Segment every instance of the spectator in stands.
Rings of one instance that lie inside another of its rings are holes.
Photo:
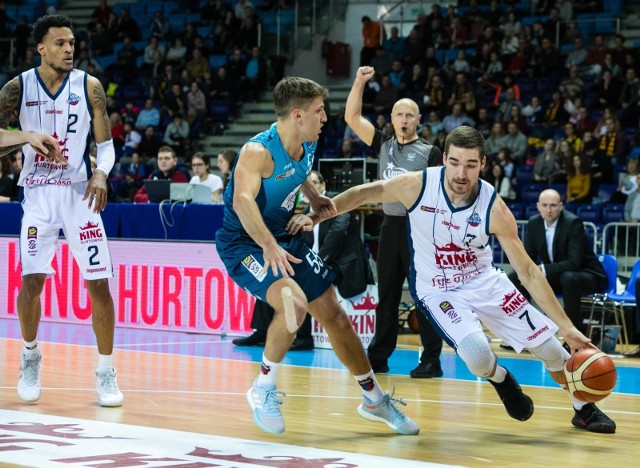
[[[638,126],[638,104],[640,97],[640,80],[637,76],[635,68],[627,68],[625,81],[623,85],[619,99],[619,104],[623,110],[621,120],[626,125],[636,127]]]
[[[15,58],[18,63],[24,61],[26,57],[26,53],[29,45],[29,41],[31,37],[31,29],[27,15],[21,15],[19,20],[13,29],[12,34],[11,34],[15,42]]]
[[[632,158],[627,160],[626,167],[626,171],[617,174],[618,182],[616,191],[612,194],[611,199],[607,202],[614,204],[620,204],[625,203],[630,194],[638,189],[637,176],[639,172],[638,163],[638,159]]]
[[[135,123],[135,127],[140,131],[151,126],[158,128],[160,124],[160,113],[157,108],[154,107],[152,99],[146,99],[144,108],[139,113]]]
[[[111,41],[105,27],[102,23],[96,23],[96,32],[90,35],[90,42],[92,50],[93,55],[98,56],[103,56],[111,54],[112,48]]]
[[[36,55],[33,49],[30,48],[26,51],[24,59],[18,62],[16,69],[16,73],[21,73],[30,69],[38,66],[39,64],[35,57]],[[79,67],[74,67],[77,68]]]
[[[177,157],[171,146],[163,146],[158,149],[157,156],[157,162],[158,168],[151,173],[148,179],[153,180],[168,179],[173,182],[186,183],[190,181],[190,175],[188,170],[181,162],[180,164]],[[145,187],[143,184],[133,198],[135,203],[149,203],[149,198]]]
[[[194,174],[190,181],[191,184],[197,184],[204,185],[211,190],[212,201],[218,203],[222,203],[223,182],[222,178],[217,175],[210,173],[210,157],[202,152],[196,152],[192,157],[191,164]]]
[[[253,4],[250,0],[237,0],[237,2],[234,8],[234,13],[235,17],[239,20],[243,20],[246,16],[246,12],[245,10],[247,6],[248,6],[255,10],[255,6]]]
[[[156,78],[152,85],[154,89],[154,95],[158,98],[164,99],[167,93],[171,91],[173,85],[178,84],[179,86],[179,77],[175,70],[174,66],[170,63],[166,63],[163,71],[162,75]]]
[[[200,24],[204,26],[211,25],[215,24],[216,20],[223,19],[226,13],[230,8],[221,0],[208,0],[208,2],[200,8]]]
[[[235,101],[237,97],[235,90],[236,88],[227,71],[226,67],[223,66],[218,68],[215,77],[213,77],[209,91],[208,97],[211,99],[231,101]]]
[[[569,120],[574,124],[576,133],[578,137],[582,138],[585,132],[593,132],[597,123],[591,119],[589,112],[586,106],[579,106],[578,112],[574,118]]]
[[[597,186],[600,184],[610,184],[614,183],[614,171],[611,159],[604,156],[598,151],[596,140],[589,140],[583,143],[582,155],[590,164],[590,170],[592,178],[592,194],[597,196]],[[584,135],[587,136],[591,134],[587,133]]]
[[[601,71],[601,65],[605,60],[606,55],[609,53],[609,49],[606,47],[603,35],[598,33],[594,38],[594,46],[588,50],[587,57],[585,63],[590,69],[590,73],[595,75],[599,75]]]
[[[256,101],[263,90],[267,82],[267,65],[265,59],[262,57],[260,48],[256,46],[251,49],[251,57],[247,60],[245,70],[242,79],[242,85],[244,89],[244,95],[248,97],[251,100]]]
[[[175,36],[173,40],[172,44],[167,51],[165,58],[166,62],[171,65],[179,68],[185,62],[187,49],[183,42],[182,38],[179,36]]]
[[[225,149],[217,155],[217,166],[220,172],[223,180],[225,190],[229,182],[230,175],[234,165],[237,152],[229,149]]]
[[[523,134],[527,135],[529,131],[526,119],[522,114],[521,108],[516,106],[512,106],[511,108],[509,117],[507,123],[512,122],[516,123],[518,127]]]
[[[556,76],[560,74],[563,68],[564,62],[561,54],[548,37],[543,37],[541,41],[541,47],[540,49],[532,61],[534,63],[537,76],[543,76],[547,77],[552,76]]]
[[[617,254],[627,256],[629,255],[634,256],[638,256],[637,247],[638,228],[634,226],[627,228],[622,228],[617,230],[618,238],[618,245]],[[636,175],[636,189],[630,192],[624,205],[624,222],[637,224],[640,223],[640,175]]]
[[[578,74],[578,68],[575,64],[569,68],[569,77],[565,80],[560,83],[559,90],[565,98],[574,99],[578,97],[582,98],[585,86],[584,82],[581,79]]]
[[[505,135],[504,129],[503,125],[499,122],[494,122],[491,129],[489,136],[485,141],[485,148],[487,156],[489,160],[493,160],[497,154],[500,149],[504,146],[503,142]]]
[[[129,123],[134,126],[141,109],[137,106],[129,99],[125,104],[125,106],[118,110],[120,114],[124,123]],[[107,109],[109,113],[113,112],[112,106],[110,104],[109,99],[115,104],[113,97],[107,96]]]
[[[502,123],[506,123],[511,120],[511,110],[515,107],[521,110],[522,106],[522,103],[516,99],[515,91],[513,88],[509,88],[504,92],[504,97],[502,101],[499,105],[495,117],[496,121],[498,121]]]
[[[143,184],[143,180],[149,176],[150,172],[149,167],[142,162],[138,153],[134,151],[131,155],[131,159],[124,169],[123,179],[119,187],[119,192],[120,198],[124,201],[133,201],[133,197]]]
[[[107,23],[109,16],[113,11],[112,9],[108,4],[107,0],[100,0],[99,5],[95,7],[93,11],[91,16],[101,22],[105,24]]]
[[[478,111],[475,128],[482,134],[485,139],[489,137],[494,122],[491,118],[486,108],[482,106]]]
[[[516,37],[520,38],[523,34],[523,29],[522,25],[517,16],[515,11],[509,11],[505,17],[505,21],[500,25],[500,29],[503,31],[510,29],[512,30]]]
[[[154,126],[148,126],[145,130],[138,145],[137,150],[141,157],[143,161],[150,160],[156,156],[158,152],[159,148],[163,146],[163,142],[162,141],[157,134]]]
[[[491,171],[492,177],[489,182],[494,186],[496,191],[501,198],[508,203],[516,201],[516,193],[509,177],[505,175],[503,166],[499,162],[494,162],[491,167],[492,167]]]
[[[507,125],[507,134],[501,139],[502,148],[508,148],[511,152],[513,159],[519,164],[523,164],[528,154],[528,142],[527,138],[520,130],[516,122],[509,122]]]
[[[386,115],[390,114],[393,106],[399,98],[399,90],[392,86],[389,75],[383,75],[380,84],[380,89],[376,96],[374,104],[374,109],[376,113],[382,113]]]
[[[577,68],[582,69],[587,63],[588,52],[584,48],[583,41],[582,37],[579,36],[574,39],[574,49],[567,56],[565,63],[567,70],[573,66],[579,67]]]
[[[195,41],[197,37],[201,37],[197,31],[196,26],[192,23],[187,23],[184,32],[182,32],[181,37],[182,41],[186,48],[186,57],[192,57],[195,46]]]
[[[86,71],[89,64],[93,64],[97,71],[102,72],[103,68],[100,66],[96,60],[90,57],[90,52],[88,48],[83,48],[79,50],[78,55],[74,62],[74,68]],[[29,49],[28,53],[31,57],[31,60],[33,60],[33,50]]]
[[[475,122],[468,116],[462,111],[462,105],[458,103],[455,103],[452,108],[451,114],[444,117],[443,122],[443,127],[446,132],[449,133],[456,128],[462,125],[467,125],[473,127],[475,126]]]
[[[344,139],[342,142],[341,148],[341,152],[339,156],[341,158],[349,159],[354,157],[353,150],[353,140],[349,139]]]
[[[122,8],[119,15],[118,19],[117,32],[117,36],[119,40],[123,40],[124,37],[129,37],[134,42],[140,40],[140,31],[139,26],[136,20],[130,16],[128,8]]]
[[[370,58],[369,62],[370,66],[374,67],[379,77],[386,75],[388,75],[392,68],[392,64],[393,62],[391,57],[386,51],[382,45],[378,45],[378,46],[374,48],[374,55]]]
[[[128,156],[133,154],[137,149],[140,142],[142,138],[140,134],[133,127],[132,123],[128,122],[125,122],[124,125],[125,134],[123,152],[124,150],[124,154]]]
[[[508,63],[513,55],[518,51],[520,43],[519,39],[515,32],[512,28],[509,27],[504,30],[504,36],[501,42],[500,51],[501,59],[504,63]]]
[[[527,124],[533,136],[536,134],[535,129],[541,126],[544,122],[544,111],[541,105],[539,98],[536,96],[532,96],[529,104],[522,108],[522,113],[526,120]]]
[[[552,132],[559,125],[568,120],[569,116],[564,107],[564,101],[560,91],[555,91],[552,95],[552,101],[549,103],[545,112],[544,125]]]
[[[393,87],[397,88],[400,92],[404,92],[403,86],[404,80],[406,74],[404,69],[400,60],[396,60],[392,62],[391,69],[389,73],[390,80]]]
[[[443,123],[437,110],[433,110],[429,112],[427,121],[425,122],[425,126],[429,127],[432,135],[436,135],[443,127]]]
[[[116,162],[122,155],[122,149],[124,145],[125,139],[125,130],[120,114],[117,112],[112,112],[109,116],[110,123],[111,127],[111,134],[116,153]]]
[[[598,139],[607,132],[607,122],[616,122],[617,120],[616,112],[614,107],[605,107],[601,119],[597,122],[593,133],[597,139]]]
[[[206,97],[202,91],[197,81],[193,81],[191,84],[190,89],[186,96],[187,108],[187,120],[191,128],[190,136],[198,136],[200,128],[204,122],[204,118],[207,110],[207,102]]]
[[[615,63],[622,68],[626,65],[626,56],[630,53],[630,49],[625,46],[626,38],[621,34],[616,34],[614,40],[614,46],[611,50],[612,55]]]
[[[567,184],[566,203],[591,203],[591,176],[590,163],[583,157],[579,154],[575,154],[572,159],[572,163],[567,169]]]
[[[155,36],[150,36],[148,45],[144,48],[144,64],[150,67],[152,65],[157,61],[154,56],[157,51],[163,61],[166,53],[164,45],[160,42],[159,38]]]
[[[556,145],[554,139],[547,139],[545,142],[542,153],[539,154],[536,159],[533,176],[535,182],[544,183],[557,183],[565,177],[564,173],[560,175],[561,169],[561,160],[555,149]]]
[[[495,161],[502,166],[505,177],[513,179],[515,175],[515,167],[516,169],[511,151],[509,148],[504,147],[500,149],[496,155]]]
[[[120,72],[122,84],[129,83],[135,80],[138,76],[136,61],[137,61],[138,51],[132,42],[131,38],[125,37],[123,40],[123,45],[117,54],[117,62],[110,67],[106,67],[108,72],[110,68]]]
[[[432,110],[436,110],[440,111],[445,108],[448,101],[449,95],[448,91],[445,87],[442,78],[438,75],[432,76],[431,82],[427,84],[426,93],[423,102],[425,111],[429,112]]]
[[[475,94],[471,86],[467,80],[467,74],[458,71],[455,76],[455,82],[451,90],[451,93],[447,103],[450,108],[456,104],[460,104],[462,107],[462,111],[470,115],[476,111],[476,101]]]
[[[383,46],[388,55],[394,60],[403,60],[404,54],[404,50],[405,38],[399,35],[399,28],[396,26],[392,26],[390,32],[390,37],[384,40]]]
[[[203,79],[206,73],[212,73],[209,66],[208,59],[204,57],[202,51],[197,48],[193,50],[191,61],[190,59],[186,65],[186,69],[191,77],[196,80],[200,80]]]
[[[166,127],[163,139],[164,143],[172,147],[178,158],[185,158],[189,147],[189,124],[183,117],[182,113],[178,112],[173,114],[173,119]]]
[[[240,23],[230,11],[224,19],[226,20],[218,21],[215,26],[212,37],[213,41],[213,54],[228,55],[232,52],[235,45],[235,34],[239,27]]]
[[[237,46],[248,53],[253,47],[257,47],[259,42],[258,38],[259,34],[258,27],[258,19],[256,15],[247,15],[240,25],[237,32],[235,41]]]
[[[469,46],[469,31],[466,25],[463,23],[458,15],[454,14],[448,17],[449,21],[449,25],[445,27],[445,31],[450,41],[450,48],[463,48]]]
[[[370,16],[364,16],[361,18],[362,28],[363,46],[360,55],[360,66],[366,66],[370,65],[372,59],[376,52],[377,48],[381,45],[384,38],[384,33],[380,23],[371,20]]]
[[[564,126],[564,131],[565,135],[562,140],[567,141],[568,144],[571,145],[576,153],[580,152],[582,149],[582,141],[577,135],[575,131],[575,127],[573,123],[567,122]]]
[[[543,27],[545,32],[544,36],[556,42],[556,38],[559,39],[559,43],[564,43],[564,40],[566,28],[566,24],[561,21],[558,8],[554,6],[550,9],[548,19],[543,23]]]
[[[528,254],[534,262],[539,262],[540,266],[555,294],[563,294],[564,309],[575,327],[583,332],[587,332],[581,311],[581,296],[602,291],[607,285],[607,277],[593,250],[593,246],[588,240],[582,220],[564,208],[559,193],[551,188],[541,192],[538,200],[537,207],[540,214],[529,219],[524,241],[524,246]],[[510,273],[509,277],[523,295],[529,300],[531,293],[523,287],[515,273]]]
[[[422,60],[425,55],[425,50],[426,42],[420,37],[418,32],[416,29],[412,29],[404,43],[403,62],[404,66],[407,67]],[[428,54],[428,47],[427,49],[426,48]]]
[[[600,153],[611,160],[613,165],[615,165],[619,162],[623,162],[626,154],[626,141],[620,127],[619,121],[612,115],[605,120],[606,131],[599,139],[598,146]]]
[[[415,63],[412,67],[412,73],[404,75],[404,81],[402,87],[404,96],[409,98],[417,102],[422,102],[425,94],[425,89],[427,78],[422,66],[421,63]]]
[[[149,32],[152,37],[156,37],[163,40],[166,40],[170,38],[170,25],[164,16],[162,10],[158,10],[154,12],[154,16],[150,22],[149,28]]]

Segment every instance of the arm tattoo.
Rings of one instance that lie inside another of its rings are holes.
[[[100,115],[102,118],[103,131],[108,140],[111,135],[110,122],[107,114],[106,101],[106,95],[101,85],[97,83],[94,88],[92,93],[94,109],[96,116]]]
[[[15,117],[18,105],[20,90],[20,86],[17,79],[13,79],[4,86],[0,91],[0,128],[6,129]],[[0,157],[22,147],[24,143],[7,146],[0,146]]]

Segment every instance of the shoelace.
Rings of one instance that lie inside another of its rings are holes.
[[[31,386],[36,384],[38,375],[38,369],[40,358],[35,359],[24,359],[21,369],[24,379],[27,384]]]
[[[109,372],[103,375],[99,375],[100,383],[101,388],[108,394],[114,394],[118,393],[118,391],[116,383],[115,374]]]
[[[401,398],[403,397],[394,398],[395,390],[395,386],[394,386],[390,395],[388,404],[394,413],[398,418],[405,419],[406,415],[400,409],[395,406],[396,403],[407,407],[407,403]]]
[[[273,389],[265,392],[265,396],[263,404],[263,408],[265,413],[270,414],[279,414],[279,407],[284,401],[280,398],[287,396],[284,392]]]

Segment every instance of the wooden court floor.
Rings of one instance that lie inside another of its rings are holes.
[[[130,342],[118,347],[115,356],[120,387],[125,395],[125,402],[122,408],[101,408],[97,405],[94,380],[95,348],[81,339],[79,344],[41,340],[43,352],[43,396],[36,404],[21,403],[16,393],[21,342],[14,337],[0,339],[0,409],[31,413],[36,420],[38,415],[54,415],[146,427],[153,427],[288,445],[381,456],[415,461],[474,467],[495,466],[531,467],[550,466],[577,467],[633,467],[640,456],[640,396],[637,391],[613,394],[599,405],[617,422],[618,430],[614,435],[595,434],[573,428],[570,423],[573,412],[566,394],[559,389],[544,385],[522,385],[536,404],[534,416],[524,423],[509,418],[491,386],[485,382],[456,378],[455,373],[446,369],[444,378],[411,380],[407,375],[379,375],[383,388],[396,391],[409,405],[403,409],[422,427],[419,436],[397,436],[384,425],[370,422],[359,417],[355,409],[360,401],[360,392],[351,376],[343,369],[290,362],[282,366],[278,374],[279,389],[287,393],[282,409],[288,427],[283,435],[273,435],[262,431],[253,423],[245,394],[260,367],[256,359],[236,359],[229,338],[205,337],[190,349],[203,349],[194,353],[171,352],[171,345],[160,351],[148,337],[138,345]],[[315,350],[298,353],[295,359],[324,362],[333,351]],[[640,380],[640,367],[628,360],[617,360],[618,366],[631,367],[625,377]],[[17,465],[31,466],[26,450],[11,461]],[[412,340],[404,339],[401,348],[416,351]],[[457,359],[448,349],[442,357],[452,362]],[[510,369],[518,377],[522,371],[512,363]],[[544,379],[541,371],[530,377]],[[402,460],[393,466],[403,467]]]

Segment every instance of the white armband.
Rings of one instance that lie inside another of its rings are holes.
[[[115,151],[112,138],[108,140],[101,143],[97,143],[96,171],[97,169],[104,173],[108,176],[114,165],[115,161]]]

